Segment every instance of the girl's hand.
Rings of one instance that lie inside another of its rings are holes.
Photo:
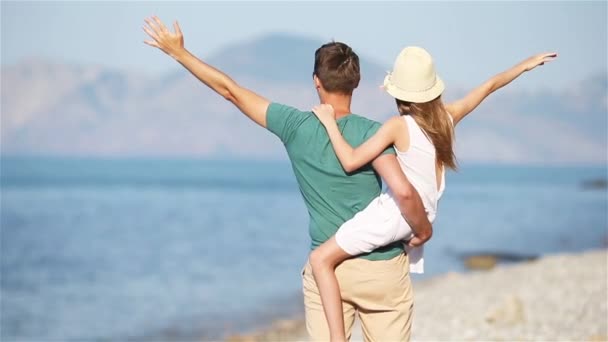
[[[544,53],[533,56],[523,61],[522,63],[523,67],[524,65],[525,71],[529,71],[540,65],[544,65],[547,62],[549,62],[553,60],[557,57],[557,53],[552,52],[554,53]]]
[[[153,17],[144,19],[147,25],[143,25],[143,29],[152,40],[147,40],[143,42],[146,44],[158,48],[170,56],[175,57],[180,52],[184,50],[184,41],[182,32],[177,21],[175,21],[173,25],[175,33],[170,32],[164,24],[160,20],[158,17],[154,16]]]
[[[332,106],[328,104],[322,104],[315,106],[312,110],[313,112],[318,118],[324,126],[333,122],[335,122],[335,114],[334,110]]]

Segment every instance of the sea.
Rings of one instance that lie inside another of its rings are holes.
[[[300,272],[309,251],[308,215],[288,161],[203,160],[199,159],[12,157],[0,158],[0,340],[5,341],[115,341],[134,340],[157,341],[187,341],[214,340],[261,327],[276,319],[303,315]],[[425,247],[425,275],[412,275],[414,282],[449,272],[466,272],[463,256],[482,253],[499,253],[524,257],[605,248],[608,242],[606,166],[536,166],[463,164],[458,172],[449,172],[432,239]]]

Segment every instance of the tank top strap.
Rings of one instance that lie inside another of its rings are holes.
[[[412,119],[410,115],[401,115],[401,116],[405,122],[407,127],[408,133],[408,134],[411,138],[412,130],[412,126],[411,119]]]
[[[419,145],[423,142],[429,141],[429,140],[424,132],[420,127],[414,118],[410,115],[402,115],[407,124],[410,138],[410,145]]]

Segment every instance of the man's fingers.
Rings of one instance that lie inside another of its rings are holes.
[[[157,26],[157,25],[153,20],[152,18],[144,18],[145,22],[149,25],[149,27],[156,31],[160,30],[159,29]]]
[[[153,21],[147,18],[145,20],[147,26],[144,25],[144,27],[148,29],[148,31],[153,32],[154,36],[157,37],[159,36],[160,31],[153,22]]]
[[[154,41],[147,40],[145,41],[144,42],[144,43],[153,47],[159,48],[159,45]]]
[[[417,247],[422,245],[426,242],[421,239],[415,236],[413,238],[408,241],[407,240],[407,245],[411,247]]]
[[[142,27],[142,28],[146,34],[147,34],[156,41],[158,41],[158,37],[155,32],[151,31],[153,30],[145,26]]]
[[[153,20],[155,21],[159,28],[162,33],[163,31],[163,33],[168,31],[166,27],[162,22],[157,16],[152,16]]]
[[[174,26],[175,33],[179,35],[182,35],[181,29],[178,22],[176,21],[175,21],[173,26]]]

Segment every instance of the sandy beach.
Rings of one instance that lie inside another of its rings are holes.
[[[418,341],[608,341],[608,255],[605,249],[573,254],[561,254],[546,256],[534,261],[499,266],[491,270],[462,273],[449,273],[427,280],[414,283],[415,307],[412,339]],[[268,329],[246,335],[229,337],[227,341],[307,341],[303,319],[277,321]],[[363,341],[360,328],[355,324],[351,341]]]

